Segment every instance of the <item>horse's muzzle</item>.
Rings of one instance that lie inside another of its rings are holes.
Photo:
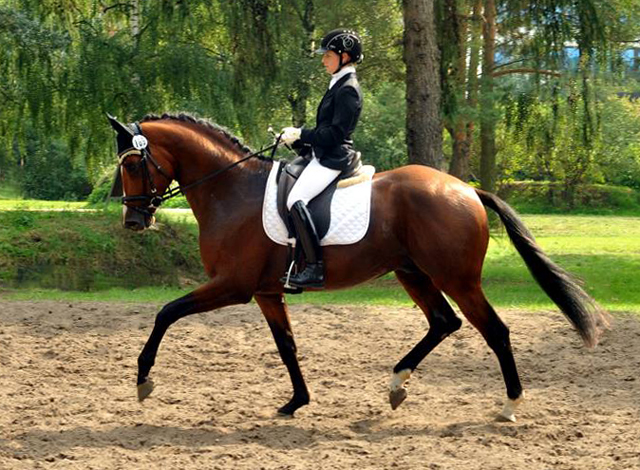
[[[123,224],[124,228],[135,231],[142,231],[148,228],[152,223],[153,217],[142,212],[134,210],[124,205],[123,210]]]

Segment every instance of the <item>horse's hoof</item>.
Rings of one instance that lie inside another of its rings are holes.
[[[524,399],[524,392],[522,392],[521,396],[514,400],[508,398],[503,409],[499,415],[498,419],[503,421],[516,422],[515,411],[517,407],[521,404]]]
[[[277,415],[278,417],[283,418],[294,418],[295,409],[293,412],[289,410],[284,407],[283,407],[279,409],[278,408]]]
[[[293,398],[285,405],[281,407],[278,411],[278,416],[284,416],[293,417],[295,412],[299,408],[308,404],[309,402],[309,397],[307,397],[300,399]]]
[[[498,420],[501,421],[515,422],[517,421],[514,413],[509,413],[508,411],[504,410],[498,415]]]
[[[281,417],[286,417],[293,418],[295,411],[300,407],[295,405],[290,402],[278,409],[277,414]]]
[[[407,397],[407,392],[405,388],[399,388],[394,390],[389,393],[389,400],[392,410],[397,409]]]
[[[144,383],[138,385],[137,388],[138,398],[139,402],[141,402],[149,396],[152,392],[154,387],[154,383],[151,379],[147,379]]]

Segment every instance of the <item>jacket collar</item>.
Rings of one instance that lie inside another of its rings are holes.
[[[331,82],[330,80],[329,89],[330,89],[342,78],[346,75],[351,73],[355,73],[356,71],[355,67],[352,65],[348,65],[344,67],[339,71],[332,75]]]

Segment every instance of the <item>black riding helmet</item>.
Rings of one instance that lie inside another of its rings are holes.
[[[336,52],[340,58],[340,68],[342,68],[342,53],[345,52],[351,57],[352,62],[357,63],[362,62],[364,55],[362,51],[362,45],[361,40],[355,31],[343,29],[335,29],[326,34],[322,40],[320,47],[315,52],[319,54],[323,54],[330,50]]]

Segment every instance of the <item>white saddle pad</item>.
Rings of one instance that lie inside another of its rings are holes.
[[[369,178],[364,182],[336,190],[331,202],[331,219],[329,228],[326,235],[321,241],[321,246],[334,245],[344,245],[353,244],[361,240],[367,232],[370,218],[372,179],[375,169],[371,166],[364,166],[363,171],[369,172]],[[288,231],[277,210],[277,189],[276,178],[280,162],[275,162],[268,178],[263,205],[263,227],[268,237],[276,243],[283,245],[291,244],[295,246],[295,238],[288,238]]]

